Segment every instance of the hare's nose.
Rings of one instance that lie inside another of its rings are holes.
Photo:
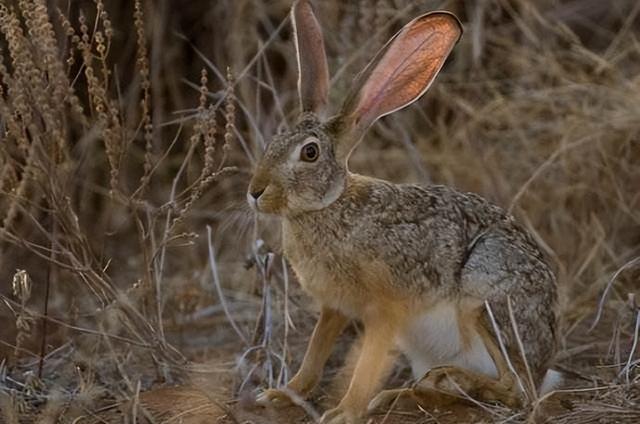
[[[264,193],[265,189],[266,188],[261,188],[263,189],[259,189],[252,191],[250,191],[250,196],[254,199],[256,200]]]

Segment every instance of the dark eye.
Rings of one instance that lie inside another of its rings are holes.
[[[307,162],[314,162],[318,158],[319,154],[319,146],[314,142],[310,142],[302,147],[300,155],[300,159]]]

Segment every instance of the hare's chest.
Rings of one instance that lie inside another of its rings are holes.
[[[361,315],[364,304],[361,299],[366,298],[359,292],[363,289],[358,282],[357,267],[341,249],[302,238],[296,238],[284,233],[284,252],[302,287],[307,292],[321,305],[337,309],[350,316],[357,317]]]
[[[319,253],[315,255],[308,255],[297,252],[291,252],[287,257],[303,289],[308,293],[320,304],[341,311],[348,316],[359,317],[361,313],[363,296],[358,294],[358,285],[345,272],[341,272],[342,268],[339,262],[335,262],[330,256]]]
[[[297,252],[286,255],[302,287],[318,301],[323,302],[326,297],[339,290],[340,286],[336,281],[336,275],[335,275],[326,259],[319,256],[311,256]]]

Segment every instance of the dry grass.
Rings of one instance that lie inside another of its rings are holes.
[[[275,220],[255,220],[243,204],[252,166],[270,135],[296,119],[295,66],[285,0],[220,2],[9,0],[0,4],[0,282],[0,412],[3,422],[212,422],[213,416],[225,416],[224,422],[301,422],[337,397],[341,381],[323,385],[305,409],[288,409],[285,416],[253,410],[252,399],[259,387],[283,384],[300,360],[315,315],[278,253],[278,233]],[[399,181],[439,182],[479,193],[512,211],[534,233],[557,268],[562,294],[561,348],[555,365],[569,377],[562,389],[515,412],[493,405],[461,406],[449,411],[391,411],[376,422],[637,422],[640,418],[639,330],[640,230],[640,4],[632,0],[611,2],[539,0],[430,1],[388,0],[348,2],[316,1],[325,30],[336,103],[362,65],[397,27],[419,12],[443,7],[456,12],[467,30],[438,81],[419,103],[376,124],[351,161],[355,171]],[[327,383],[335,376],[358,329],[353,326],[342,341],[328,369]],[[388,384],[398,386],[407,382],[407,370],[400,364]]]

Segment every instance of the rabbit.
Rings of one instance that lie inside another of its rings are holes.
[[[308,0],[297,0],[291,10],[299,75],[298,86],[301,108],[300,118],[292,131],[274,136],[256,167],[247,191],[247,200],[256,212],[280,216],[282,225],[283,251],[303,288],[319,304],[320,314],[299,370],[284,388],[266,390],[256,397],[261,405],[286,405],[290,394],[306,398],[319,380],[337,337],[351,320],[358,320],[364,327],[362,347],[347,392],[336,407],[325,412],[320,421],[326,424],[358,423],[370,412],[405,394],[425,405],[466,397],[515,407],[540,388],[556,347],[556,279],[551,267],[531,235],[502,209],[473,194],[438,185],[398,184],[349,172],[348,158],[376,119],[411,104],[427,90],[462,34],[462,26],[453,14],[441,11],[424,14],[405,25],[381,50],[358,77],[337,115],[327,118],[329,75],[321,29]],[[416,382],[412,388],[378,391],[398,352],[408,357]]]

